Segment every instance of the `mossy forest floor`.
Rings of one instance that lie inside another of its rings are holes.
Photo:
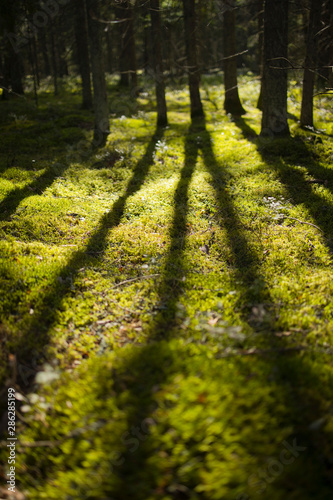
[[[243,77],[239,88],[248,114],[235,120],[223,112],[223,87],[216,77],[205,77],[202,90],[207,121],[190,124],[188,92],[185,85],[168,89],[169,127],[156,130],[153,91],[149,84],[136,100],[110,82],[111,132],[106,147],[97,151],[91,148],[93,114],[82,110],[75,80],[64,81],[60,95],[55,97],[45,88],[40,91],[38,109],[31,96],[0,103],[1,176],[0,180],[1,378],[4,385],[14,387],[18,393],[16,477],[18,490],[30,499],[197,500],[331,500],[333,488],[333,267],[333,146],[332,101],[324,96],[315,97],[316,132],[302,132],[298,126],[300,90],[296,82],[290,82],[289,101],[291,140],[260,140],[260,113],[255,107],[259,86],[252,76]],[[6,465],[8,450],[4,446],[0,458]],[[6,405],[7,388],[2,393],[2,405]]]

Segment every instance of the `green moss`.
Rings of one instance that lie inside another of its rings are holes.
[[[293,139],[272,141],[258,138],[261,116],[255,107],[259,85],[249,74],[240,79],[240,92],[248,115],[234,120],[223,113],[223,87],[219,75],[203,79],[206,123],[190,123],[187,87],[168,88],[169,126],[154,131],[153,91],[134,99],[116,87],[112,78],[108,83],[111,107],[111,132],[106,147],[100,151],[91,149],[93,115],[80,109],[77,80],[69,78],[62,81],[61,97],[52,97],[43,83],[37,109],[28,101],[1,102],[0,128],[4,144],[0,156],[0,295],[1,380],[12,380],[16,369],[18,389],[26,399],[17,405],[23,418],[18,424],[17,485],[30,499],[75,498],[189,499],[329,499],[332,432],[332,241],[333,181],[331,128],[328,99],[315,105],[316,133],[300,130],[296,119],[290,118]],[[296,117],[299,111],[300,88],[291,81],[289,110]],[[302,449],[294,458],[288,450],[295,440]]]

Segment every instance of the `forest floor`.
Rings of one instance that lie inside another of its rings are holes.
[[[301,131],[298,124],[300,88],[291,81],[289,93],[291,140],[259,139],[260,113],[255,107],[259,82],[250,75],[241,79],[240,92],[248,115],[235,120],[223,112],[223,89],[217,78],[205,77],[202,89],[207,120],[190,124],[187,86],[168,88],[169,127],[156,130],[153,94],[150,86],[136,100],[110,83],[111,131],[106,147],[96,152],[90,146],[93,123],[92,112],[82,110],[75,80],[64,80],[60,95],[55,97],[45,88],[40,91],[38,109],[30,97],[0,103],[1,162],[0,175],[0,302],[1,381],[17,390],[17,417],[16,478],[19,491],[30,499],[199,500],[250,500],[329,500],[332,496],[333,470],[333,267],[333,129],[328,98],[316,96],[315,118],[318,131]],[[7,463],[8,449],[3,448],[0,461]]]

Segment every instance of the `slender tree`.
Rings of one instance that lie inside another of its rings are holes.
[[[315,78],[315,69],[317,61],[317,46],[318,34],[320,30],[320,21],[322,4],[322,0],[311,0],[309,23],[307,34],[307,45],[303,79],[301,112],[300,121],[301,127],[309,126],[313,127],[313,97]]]
[[[98,13],[98,3],[94,0],[86,0],[86,1],[89,41],[90,41],[90,49],[94,97],[94,111],[95,115],[94,138],[94,146],[101,146],[105,145],[109,132],[109,121],[108,110],[107,93],[105,77],[104,60],[101,39],[101,30]]]
[[[62,78],[69,75],[66,54],[66,49],[65,34],[62,21],[58,18],[56,18],[55,27],[56,47],[56,51],[58,63],[58,77]]]
[[[263,74],[263,51],[264,29],[264,0],[257,0],[257,10],[258,32],[258,60],[260,71],[260,77],[262,81]],[[260,85],[260,91],[257,103],[257,108],[262,110],[262,85]]]
[[[263,109],[261,135],[275,137],[289,135],[289,128],[287,118],[287,90],[288,42],[288,0],[265,0],[264,15],[264,57],[262,87],[262,105]]]
[[[105,29],[106,53],[106,71],[111,74],[113,71],[113,62],[114,64],[113,58],[112,37],[112,32],[109,26]]]
[[[165,85],[163,71],[162,46],[161,33],[160,5],[159,0],[150,0],[150,10],[152,34],[152,47],[153,67],[155,83],[157,107],[157,125],[164,126],[167,124],[167,110],[165,94]]]
[[[47,38],[46,33],[46,29],[42,26],[38,31],[38,45],[42,55],[43,61],[43,69],[42,73],[44,73],[44,76],[49,76],[51,73],[51,69],[49,56]]]
[[[53,78],[54,90],[54,94],[58,96],[58,70],[57,65],[56,48],[55,41],[54,28],[54,24],[53,20],[51,20],[49,34],[50,32],[51,52],[51,61]]]
[[[3,90],[2,99],[8,99],[10,92],[20,95],[24,94],[23,81],[22,83],[23,73],[23,67],[19,51],[15,49],[8,36],[4,41],[3,52],[4,50],[4,67]],[[13,3],[0,3],[0,20],[5,26],[8,33],[13,34],[16,32],[18,21],[18,9],[19,5],[17,6]]]
[[[89,50],[88,31],[86,14],[86,10],[82,0],[75,0],[74,6],[75,8],[75,35],[77,54],[79,69],[82,85],[82,109],[91,109],[93,104],[92,100],[91,81],[90,71]]]
[[[235,10],[231,5],[227,5],[231,2],[227,0],[226,2],[225,9],[223,16],[223,31],[224,53],[224,79],[225,93],[224,108],[226,112],[238,116],[242,115],[246,113],[241,103],[238,90],[237,71],[237,66],[235,24]]]
[[[120,32],[119,36],[120,48],[119,58],[120,80],[120,85],[127,87],[137,88],[137,69],[136,54],[135,41],[134,26],[133,11],[131,3],[129,0],[119,0],[116,9],[116,16],[119,21],[119,28]]]
[[[327,5],[328,5],[328,9],[330,13],[329,33],[328,42],[328,51],[329,55],[328,59],[329,65],[329,73],[328,82],[329,88],[333,89],[333,0],[328,0]]]
[[[195,1],[196,0],[183,0],[184,23],[185,31],[185,38],[187,62],[187,68],[189,85],[191,108],[191,116],[192,118],[205,116],[204,115],[200,94],[200,74],[197,61],[196,32]]]

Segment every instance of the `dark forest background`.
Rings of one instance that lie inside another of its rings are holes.
[[[105,80],[105,73],[119,75],[119,86],[130,88],[134,97],[142,91],[141,75],[155,79],[159,124],[167,123],[167,113],[164,91],[165,83],[179,81],[189,77],[192,116],[202,114],[199,89],[201,74],[224,71],[224,80],[226,95],[224,108],[228,112],[239,115],[244,112],[237,91],[237,72],[250,72],[263,80],[263,88],[258,101],[258,107],[263,108],[263,133],[282,135],[289,132],[286,120],[286,90],[288,69],[303,81],[303,96],[301,118],[301,126],[313,126],[312,105],[314,91],[327,92],[332,88],[333,34],[333,0],[303,0],[275,2],[271,0],[186,0],[180,1],[136,0],[116,0],[108,2],[91,0],[50,0],[46,1],[20,0],[14,3],[2,2],[0,9],[0,82],[3,99],[23,94],[27,76],[32,77],[36,99],[41,79],[48,78],[56,95],[60,92],[60,79],[69,75],[80,75],[82,83],[82,106],[90,109],[93,105],[93,93],[96,119],[95,138],[102,143],[108,131],[108,113]]]

